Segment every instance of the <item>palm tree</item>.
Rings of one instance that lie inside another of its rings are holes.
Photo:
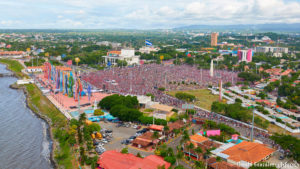
[[[196,169],[201,169],[205,168],[205,166],[203,162],[201,161],[195,161],[195,165]]]
[[[183,152],[182,151],[178,151],[176,155],[176,160],[177,158],[176,163],[177,161],[177,167],[179,165],[178,162],[179,160],[183,158]]]
[[[185,143],[186,142],[190,140],[189,134],[188,133],[186,129],[183,133],[182,139],[182,143]],[[183,145],[184,145],[185,144],[183,144]]]
[[[189,151],[189,158],[191,153],[190,152],[190,150],[194,148],[194,144],[192,143],[190,143],[187,147],[187,148]]]
[[[202,149],[203,148],[197,147],[195,150],[195,151],[197,154],[197,161],[199,158],[199,154],[201,154],[203,152]]]
[[[170,128],[166,125],[165,127],[164,125],[164,136],[167,132],[168,133],[169,129]],[[167,136],[168,139],[168,134]]]

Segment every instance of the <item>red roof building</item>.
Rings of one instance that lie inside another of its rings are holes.
[[[139,158],[132,154],[123,154],[114,150],[110,150],[112,151],[107,151],[100,155],[98,161],[99,166],[103,169],[156,169],[163,166],[168,169],[171,165],[171,164],[163,160],[163,158],[159,156],[155,155],[151,155],[144,158]]]
[[[160,125],[152,125],[148,127],[150,130],[161,131],[164,129],[164,126]]]

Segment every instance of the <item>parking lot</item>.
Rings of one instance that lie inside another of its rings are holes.
[[[153,154],[153,152],[148,152],[141,150],[140,150],[129,145],[121,144],[121,141],[129,138],[130,137],[135,135],[138,130],[133,128],[134,127],[117,127],[117,123],[113,123],[109,122],[106,123],[102,121],[100,122],[98,122],[102,129],[112,130],[113,132],[112,136],[111,141],[105,144],[104,146],[106,150],[114,150],[121,151],[123,148],[128,147],[128,152],[136,155],[138,152],[143,156],[147,156]]]

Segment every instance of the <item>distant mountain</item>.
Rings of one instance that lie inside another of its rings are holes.
[[[185,26],[172,29],[175,30],[192,30],[211,31],[245,31],[264,32],[270,32],[268,31],[275,32],[300,32],[300,23],[291,24],[287,24],[282,23],[278,24],[259,24],[239,25],[195,25]]]

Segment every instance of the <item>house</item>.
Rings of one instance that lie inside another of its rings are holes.
[[[237,165],[234,165],[224,161],[220,161],[222,162],[217,162],[210,164],[209,163],[209,168],[212,169],[244,169],[244,168]]]
[[[162,132],[164,128],[164,126],[162,125],[154,125],[154,124],[150,126],[147,128],[151,131],[155,131]]]
[[[179,130],[185,126],[185,124],[182,120],[178,120],[172,123],[170,123],[167,125],[169,129],[168,134],[169,136],[173,137],[175,135],[174,130]]]
[[[234,164],[241,164],[241,166],[247,167],[252,166],[249,164],[255,164],[259,162],[267,160],[275,151],[274,149],[270,148],[263,144],[254,142],[243,141],[243,142],[229,146],[228,147],[228,148],[221,152],[222,156],[222,158],[225,158],[229,163]]]
[[[144,133],[143,135],[139,136],[135,139],[132,142],[132,146],[133,146],[144,149],[151,149],[152,146],[157,144],[161,140],[153,138],[153,132],[147,131],[149,132]]]
[[[155,118],[158,118],[166,120],[168,116],[169,117],[171,116],[175,113],[171,110],[173,110],[173,107],[171,106],[166,105],[157,103],[155,104],[153,104],[148,107],[155,110],[153,114]]]
[[[25,56],[26,52],[22,51],[0,51],[0,59],[1,57],[6,58],[21,58]]]
[[[114,150],[110,150],[112,151],[107,151],[100,155],[97,163],[101,169],[156,169],[159,167],[170,168],[171,164],[165,161],[162,157],[155,155],[151,155],[144,158],[139,158],[132,154],[123,154]]]

